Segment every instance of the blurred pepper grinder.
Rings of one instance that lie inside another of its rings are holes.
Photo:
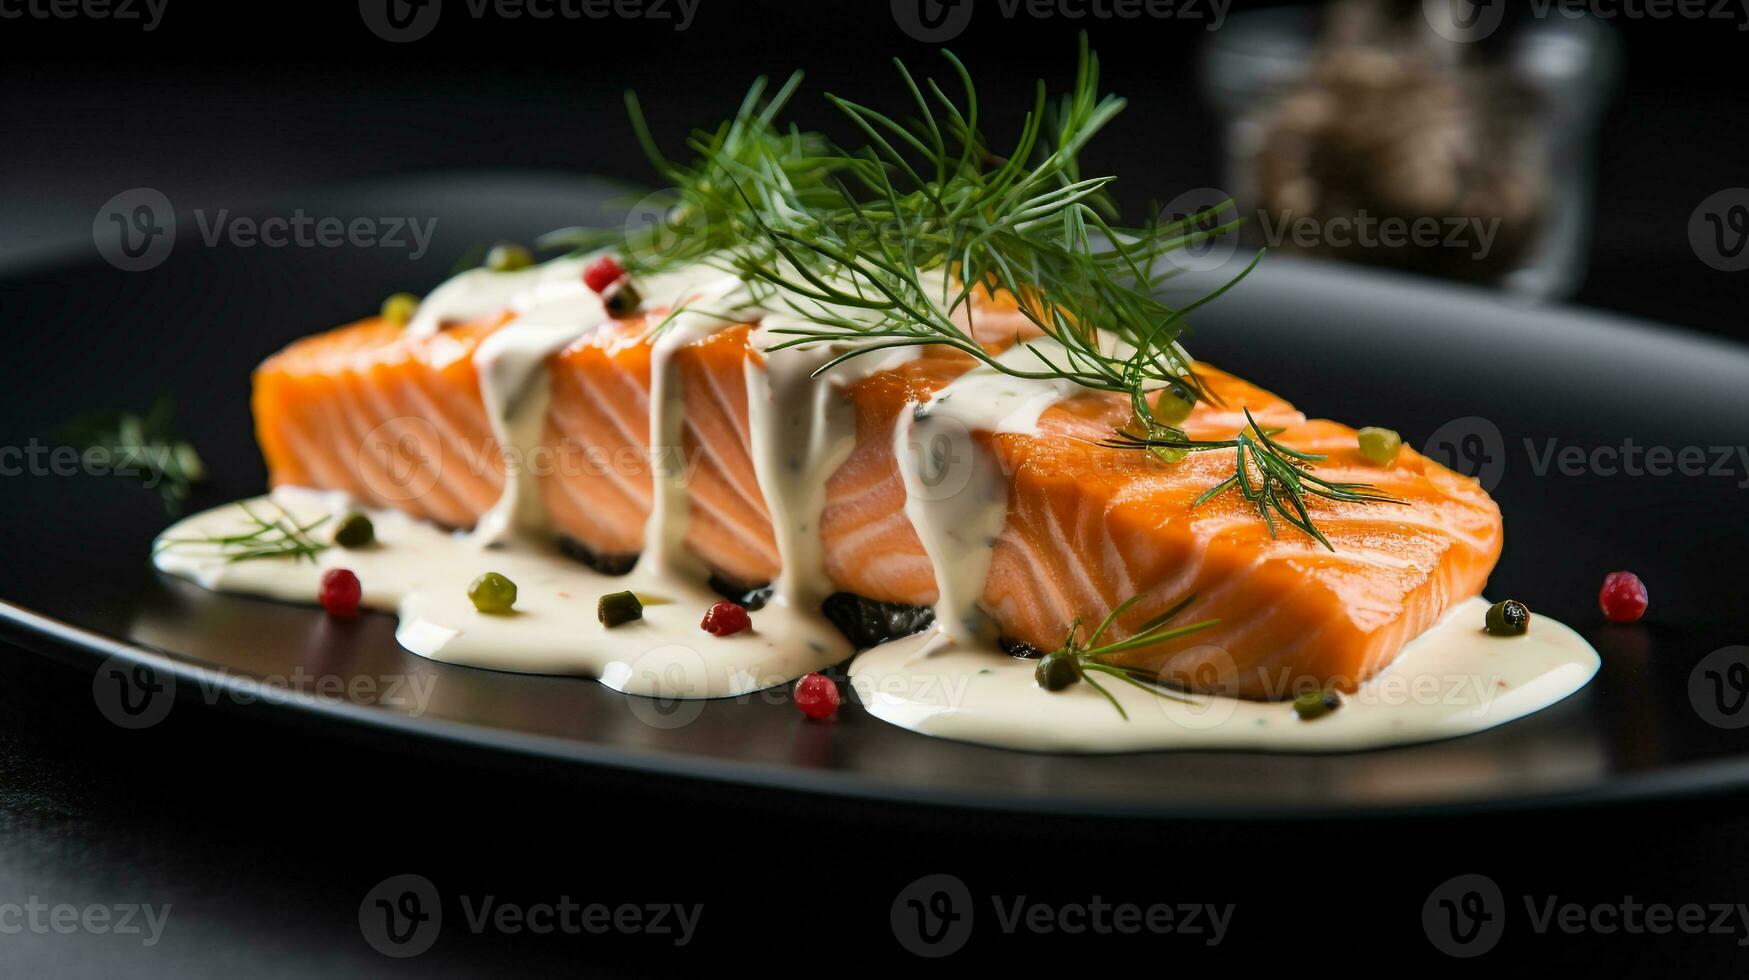
[[[1502,0],[1338,0],[1323,7],[1275,9],[1234,17],[1210,46],[1204,64],[1203,85],[1228,120],[1228,182],[1246,220],[1246,237],[1275,251],[1322,256],[1498,286],[1529,299],[1554,299],[1570,294],[1580,283],[1588,230],[1596,123],[1613,84],[1618,56],[1613,32],[1596,20],[1563,18],[1506,24]]]

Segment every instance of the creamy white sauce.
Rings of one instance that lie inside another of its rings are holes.
[[[947,637],[962,643],[994,639],[994,625],[979,607],[997,539],[1007,514],[1008,480],[991,451],[974,437],[976,433],[1031,433],[1042,412],[1071,393],[1072,383],[1059,378],[1035,380],[1014,377],[982,364],[953,380],[929,399],[901,413],[895,428],[895,453],[906,490],[905,510],[934,568],[938,592],[936,620]],[[1020,345],[1005,350],[996,360],[1017,370],[1036,371],[1047,367],[1030,346]]]
[[[739,320],[751,297],[738,277],[705,265],[680,272],[651,278],[646,286],[658,305],[674,308],[672,314],[653,328],[658,331],[651,347],[649,410],[649,445],[653,467],[653,507],[645,529],[645,543],[638,564],[646,573],[683,576],[701,580],[708,574],[701,561],[683,546],[687,530],[689,504],[684,449],[684,392],[673,357],[679,349],[705,339]]]
[[[626,693],[673,698],[728,697],[781,684],[849,657],[849,644],[817,611],[830,586],[818,535],[827,481],[854,448],[855,419],[843,389],[864,376],[901,365],[917,347],[875,352],[820,371],[844,346],[820,343],[776,352],[785,328],[810,322],[808,310],[762,311],[737,277],[708,263],[639,281],[647,308],[675,311],[653,326],[649,412],[655,495],[639,564],[628,577],[603,576],[555,553],[533,482],[521,470],[538,445],[547,405],[547,359],[607,321],[601,302],[582,282],[583,257],[507,273],[472,269],[425,298],[407,330],[426,336],[453,322],[504,313],[513,317],[475,351],[483,402],[507,464],[504,492],[471,533],[449,533],[393,511],[370,511],[380,544],[364,550],[328,549],[313,563],[277,559],[227,563],[220,548],[185,545],[158,550],[156,565],[214,590],[314,603],[321,571],[344,566],[360,576],[367,606],[399,615],[398,641],[414,653],[440,661],[510,671],[587,675]],[[1345,750],[1448,737],[1498,725],[1561,699],[1584,684],[1599,666],[1595,652],[1567,627],[1537,616],[1527,637],[1504,640],[1481,634],[1482,599],[1464,601],[1328,718],[1301,723],[1288,705],[1192,695],[1190,704],[1159,698],[1115,681],[1105,685],[1130,713],[1127,721],[1086,684],[1047,694],[1032,679],[1034,662],[1013,660],[995,648],[993,624],[979,603],[1007,506],[1008,479],[976,434],[1034,432],[1041,412],[1076,390],[1062,379],[1027,380],[979,366],[901,412],[893,436],[909,516],[933,566],[938,588],[935,628],[862,653],[851,666],[853,686],[872,715],[925,734],[1016,748],[1077,752],[1186,748]],[[744,370],[754,470],[773,522],[782,571],[751,632],[718,639],[698,627],[704,610],[719,598],[705,585],[706,569],[683,545],[688,518],[682,394],[673,361],[676,351],[736,322],[755,322],[752,344],[765,353]],[[301,521],[358,509],[337,495],[284,487],[254,507],[282,508]],[[514,615],[481,615],[466,597],[468,584],[483,571],[500,571],[519,586]],[[164,533],[169,540],[232,533],[250,524],[235,504],[188,518]],[[607,631],[596,619],[599,596],[628,590],[656,598],[639,622]],[[1025,329],[1020,315],[994,313],[977,325],[981,338]],[[1023,371],[1045,367],[1032,351],[1018,345],[1000,357]],[[867,311],[833,308],[833,317],[867,318]]]
[[[359,576],[365,607],[399,615],[397,639],[409,651],[438,661],[517,672],[586,675],[625,693],[668,698],[729,697],[778,685],[845,659],[852,650],[840,633],[822,618],[779,607],[752,612],[753,630],[719,638],[700,629],[703,612],[720,597],[698,581],[635,570],[628,576],[604,576],[581,566],[539,539],[519,535],[486,552],[464,538],[394,511],[369,511],[379,543],[364,549],[328,548],[312,563],[279,558],[227,563],[220,548],[198,545],[161,548],[154,559],[160,569],[217,591],[314,604],[323,571],[344,567]],[[270,497],[244,503],[259,515],[276,517],[279,507],[301,522],[354,510],[341,495],[282,487]],[[234,504],[185,518],[164,533],[164,539],[196,539],[247,530],[250,519]],[[486,571],[499,571],[518,586],[513,615],[491,615],[476,611],[466,594],[472,580]],[[601,595],[623,590],[666,602],[646,603],[643,620],[609,630],[599,623],[596,604]]]
[[[851,664],[851,683],[864,707],[876,717],[923,734],[1001,747],[1054,752],[1099,753],[1160,749],[1242,749],[1305,752],[1346,751],[1436,740],[1483,731],[1547,707],[1585,686],[1601,664],[1595,651],[1572,629],[1546,617],[1535,615],[1525,636],[1506,638],[1490,636],[1481,629],[1488,603],[1479,597],[1457,603],[1437,625],[1405,646],[1395,661],[1343,699],[1342,707],[1318,719],[1300,720],[1286,701],[1262,702],[1194,694],[1168,700],[1107,677],[1100,681],[1127,711],[1127,720],[1085,682],[1047,693],[1034,682],[1035,661],[1015,659],[988,647],[958,645],[934,629],[866,651]]]

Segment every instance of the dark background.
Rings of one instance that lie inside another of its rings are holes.
[[[1440,965],[1420,926],[1427,892],[1458,870],[1488,873],[1509,892],[1583,901],[1733,902],[1748,899],[1742,795],[1637,806],[1307,823],[1069,820],[813,799],[466,755],[289,726],[273,711],[184,710],[143,734],[118,731],[96,714],[87,676],[9,649],[0,661],[0,900],[173,902],[175,939],[154,950],[100,937],[0,936],[0,974],[77,976],[416,972],[665,974],[730,966],[820,974],[929,966],[900,952],[885,919],[896,889],[925,872],[956,873],[980,896],[1026,894],[1048,901],[1234,901],[1240,905],[1229,942],[1208,953],[1180,940],[990,936],[944,964],[962,970],[976,953],[1038,969],[1166,971],[1253,957],[1296,972],[1344,969],[1363,959],[1396,971]],[[805,68],[811,81],[792,118],[805,125],[835,126],[817,92],[891,92],[890,55],[927,67],[933,53],[898,30],[885,3],[704,2],[690,31],[634,20],[541,23],[468,18],[455,0],[430,38],[393,46],[367,32],[354,5],[171,3],[157,31],[86,20],[1,20],[0,271],[92,262],[91,220],[105,200],[128,187],[158,187],[182,210],[290,202],[307,186],[471,167],[584,172],[639,182],[648,174],[625,126],[620,91],[635,86],[670,149],[686,127],[725,115],[753,76]],[[1727,21],[1619,22],[1627,50],[1625,79],[1602,129],[1595,237],[1581,303],[1747,339],[1741,278],[1708,269],[1688,248],[1688,215],[1712,192],[1749,182],[1743,62],[1749,40]],[[1037,21],[982,16],[951,46],[974,67],[991,113],[1012,119],[1035,77],[1066,81],[1082,24],[1105,59],[1107,87],[1130,97],[1130,110],[1088,156],[1089,171],[1124,174],[1119,197],[1130,206],[1220,181],[1219,127],[1191,82],[1204,33],[1197,24]],[[422,872],[445,890],[535,903],[566,892],[588,900],[705,902],[705,930],[695,948],[674,951],[640,936],[473,939],[451,928],[432,954],[398,965],[366,947],[355,924],[359,898],[385,875]],[[1692,944],[1641,936],[1534,937],[1518,930],[1489,959],[1590,957],[1623,974],[1682,964],[1694,975],[1728,975],[1742,958],[1723,936]],[[470,243],[446,240],[395,284],[421,290],[440,280]],[[312,304],[311,328],[347,315],[319,297],[286,299]],[[16,343],[27,325],[0,325]]]
[[[899,55],[915,68],[944,71],[933,49],[900,31],[885,0],[703,0],[689,29],[675,32],[672,21],[472,19],[463,0],[451,0],[431,35],[410,44],[388,44],[368,31],[354,3],[201,4],[170,0],[160,26],[149,34],[118,20],[0,20],[2,63],[0,264],[43,261],[72,252],[89,257],[91,219],[110,196],[138,185],[162,190],[180,212],[279,200],[309,184],[464,167],[556,169],[644,182],[651,176],[626,124],[621,92],[634,87],[671,153],[688,129],[726,116],[754,77],[806,70],[809,85],[791,115],[799,124],[844,132],[818,93],[829,91],[884,102],[900,93],[887,59]],[[1741,279],[1706,267],[1688,246],[1687,219],[1715,191],[1749,183],[1749,143],[1741,136],[1749,99],[1741,68],[1749,42],[1734,20],[1614,19],[1627,47],[1624,78],[1602,128],[1594,244],[1580,303],[1749,338]],[[1130,108],[1086,154],[1088,173],[1119,173],[1118,198],[1132,210],[1195,187],[1221,186],[1219,121],[1206,109],[1194,83],[1198,52],[1210,36],[1199,21],[1004,18],[993,0],[979,0],[969,28],[950,45],[975,71],[994,135],[1008,132],[1041,76],[1060,89],[1072,77],[1076,31],[1084,27],[1103,58],[1107,89],[1129,97]],[[439,282],[457,256],[429,256],[408,275],[416,289]],[[1265,5],[1240,1],[1228,15]],[[1511,4],[1515,20],[1529,5]]]

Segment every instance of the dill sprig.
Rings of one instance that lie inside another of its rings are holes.
[[[1192,361],[1178,343],[1186,315],[1222,293],[1251,269],[1189,306],[1174,309],[1157,298],[1160,285],[1178,269],[1160,260],[1170,251],[1226,233],[1239,223],[1217,219],[1232,207],[1230,201],[1178,221],[1119,228],[1107,187],[1114,177],[1081,177],[1077,155],[1124,107],[1124,100],[1098,92],[1098,61],[1083,38],[1073,91],[1052,104],[1041,82],[1012,149],[998,155],[980,131],[978,93],[963,62],[944,51],[964,94],[956,101],[932,79],[920,83],[902,62],[894,60],[916,114],[908,123],[846,98],[827,97],[869,141],[857,151],[842,151],[824,179],[839,194],[837,203],[773,221],[752,194],[742,201],[757,236],[737,250],[737,263],[748,279],[763,284],[808,322],[773,331],[791,337],[774,349],[826,342],[847,348],[819,370],[871,351],[903,346],[946,345],[1012,377],[1065,380],[1086,388],[1125,394],[1150,433],[1183,435],[1153,416],[1146,396],[1172,383],[1200,391]],[[1024,341],[1036,365],[997,359],[954,319],[959,311],[973,327],[978,293],[1006,292],[1048,342]]]
[[[1079,617],[1073,622],[1063,643],[1058,649],[1046,655],[1039,668],[1041,676],[1053,670],[1068,683],[1078,680],[1085,681],[1106,699],[1127,722],[1127,712],[1111,693],[1090,675],[1099,674],[1113,677],[1160,698],[1190,704],[1196,702],[1177,691],[1159,686],[1157,674],[1142,669],[1108,662],[1109,657],[1193,634],[1220,624],[1217,618],[1168,630],[1169,623],[1195,600],[1195,595],[1187,597],[1144,624],[1131,636],[1123,640],[1100,644],[1101,640],[1118,618],[1144,597],[1139,594],[1114,607],[1085,641],[1076,640],[1082,623]]]
[[[634,95],[626,96],[635,134],[657,172],[673,186],[654,198],[661,219],[611,232],[568,229],[548,235],[540,244],[582,250],[615,246],[633,272],[653,272],[704,261],[740,274],[760,309],[799,314],[769,332],[785,337],[770,350],[833,344],[817,374],[870,352],[929,344],[950,347],[1003,374],[1027,380],[1058,381],[1126,397],[1132,423],[1107,445],[1145,450],[1168,465],[1192,451],[1238,448],[1234,475],[1203,498],[1238,486],[1276,533],[1273,512],[1330,548],[1306,509],[1306,494],[1360,502],[1389,499],[1367,488],[1327,483],[1305,471],[1315,456],[1291,451],[1261,435],[1200,442],[1155,413],[1151,398],[1169,387],[1208,397],[1181,342],[1187,317],[1243,280],[1262,258],[1261,252],[1233,278],[1184,306],[1170,306],[1159,297],[1162,286],[1178,270],[1169,253],[1228,233],[1240,225],[1231,199],[1178,220],[1123,227],[1109,191],[1113,176],[1083,176],[1078,155],[1124,108],[1125,100],[1099,90],[1099,63],[1082,34],[1074,85],[1054,101],[1041,81],[1014,141],[999,154],[983,132],[978,93],[965,64],[945,50],[958,95],[894,62],[911,106],[905,120],[834,94],[826,97],[863,140],[854,150],[776,121],[801,84],[797,73],[767,97],[767,81],[756,81],[730,120],[687,139],[694,161],[678,165],[660,152]],[[1032,359],[998,356],[977,340],[975,298],[998,294],[1010,296],[1041,337],[1014,340]]]
[[[108,471],[121,475],[131,476],[144,486],[157,491],[167,512],[173,516],[179,514],[196,484],[205,479],[206,470],[203,462],[191,443],[175,434],[173,425],[174,403],[168,396],[160,396],[144,414],[129,411],[96,413],[77,419],[63,427],[62,436],[71,445],[84,450],[100,449],[109,455]]]
[[[236,507],[248,517],[253,526],[250,530],[229,535],[160,539],[153,554],[175,547],[202,546],[217,548],[228,563],[269,558],[290,558],[296,561],[313,561],[330,545],[313,537],[310,533],[331,519],[326,515],[313,521],[298,522],[282,508],[277,507],[279,515],[270,519],[259,515],[243,502]]]
[[[1164,449],[1168,451],[1201,452],[1228,448],[1236,450],[1234,474],[1203,493],[1192,504],[1193,508],[1234,489],[1256,507],[1274,539],[1276,535],[1275,517],[1279,517],[1334,552],[1334,547],[1314,523],[1305,502],[1308,496],[1353,503],[1399,503],[1370,484],[1327,481],[1310,472],[1310,464],[1323,461],[1327,456],[1295,450],[1270,438],[1282,430],[1261,428],[1245,408],[1246,425],[1234,439],[1202,441],[1164,439],[1121,432],[1108,444],[1124,448]]]

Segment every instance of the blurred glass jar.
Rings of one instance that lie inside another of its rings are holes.
[[[1460,29],[1433,18],[1462,4],[1341,0],[1323,8],[1290,7],[1232,16],[1210,43],[1203,62],[1202,82],[1207,95],[1226,120],[1226,182],[1246,222],[1241,236],[1254,245],[1491,284],[1526,298],[1545,300],[1570,296],[1583,278],[1594,180],[1596,129],[1617,77],[1620,55],[1614,30],[1594,19],[1555,17],[1502,26],[1501,18]]]

